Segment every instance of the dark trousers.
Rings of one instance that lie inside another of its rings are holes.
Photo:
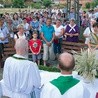
[[[3,49],[3,45],[4,44],[0,43],[0,63],[1,69],[3,67],[2,63],[2,59]]]
[[[54,53],[57,54],[57,53],[60,54],[61,52],[61,46],[62,38],[59,38],[57,42],[54,42]]]

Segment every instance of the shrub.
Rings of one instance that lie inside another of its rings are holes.
[[[48,7],[50,7],[52,3],[51,0],[42,0],[43,6]]]
[[[12,6],[12,4],[5,4],[4,7],[7,8],[11,8]]]
[[[85,6],[86,6],[87,9],[90,9],[91,5],[88,1]]]
[[[54,67],[49,67],[40,65],[38,66],[40,70],[43,70],[51,72],[60,72],[60,70],[58,68]]]
[[[91,3],[91,7],[93,8],[97,6],[98,5],[98,1],[96,0],[92,2]]]
[[[37,2],[36,3],[32,3],[31,6],[33,8],[40,9],[41,7],[41,3]]]
[[[25,7],[24,0],[13,0],[12,4],[14,8],[24,8]]]

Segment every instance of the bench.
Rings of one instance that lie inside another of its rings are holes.
[[[3,60],[4,60],[8,57],[13,55],[14,53],[15,55],[15,51],[14,44],[8,43],[10,44],[4,44],[4,55]]]
[[[70,52],[68,53],[79,52],[77,53],[81,52],[81,49],[87,49],[88,47],[86,44],[79,42],[78,43],[74,42],[66,42],[64,39],[61,44],[61,51],[64,52]]]
[[[4,44],[4,54],[3,61],[5,61],[7,57],[11,56],[16,53],[15,51],[14,44],[8,43],[10,44]],[[29,49],[28,55],[31,56],[32,54],[30,50]],[[43,51],[44,50],[41,50],[41,54]]]
[[[82,48],[83,49],[87,49],[88,48],[87,45],[81,42],[78,43],[74,42],[66,42],[64,39],[61,44],[61,51],[63,52],[67,52],[71,53],[76,52],[80,52]],[[4,44],[4,55],[3,60],[4,60],[8,57],[13,55],[14,54],[15,54],[14,44],[10,43],[8,44]],[[29,56],[33,54],[31,52],[29,49]],[[42,55],[43,53],[43,48],[41,51]]]

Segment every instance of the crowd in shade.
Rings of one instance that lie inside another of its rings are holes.
[[[83,84],[80,80],[73,78],[72,73],[73,70],[75,66],[75,62],[74,58],[71,54],[67,53],[62,53],[61,55],[61,45],[62,41],[79,43],[79,39],[81,33],[85,38],[85,42],[84,43],[88,45],[89,48],[97,51],[98,49],[98,8],[97,8],[93,10],[86,11],[80,10],[79,13],[80,20],[78,25],[75,19],[75,13],[74,8],[71,8],[70,14],[69,14],[67,18],[67,13],[66,13],[62,10],[58,9],[46,10],[41,10],[30,12],[26,10],[24,11],[19,10],[19,12],[13,13],[9,13],[7,12],[1,15],[0,20],[0,62],[1,64],[1,60],[4,55],[3,49],[5,44],[14,43],[9,41],[9,39],[13,39],[11,40],[14,41],[15,45],[16,54],[12,56],[7,58],[5,61],[3,74],[3,78],[0,82],[0,94],[3,95],[7,96],[11,98],[53,98],[51,97],[58,98],[92,98],[94,97],[90,97],[90,95],[89,91]],[[40,65],[40,59],[43,59],[43,65],[46,66],[49,59],[52,60],[56,60],[54,59],[58,58],[58,68],[60,69],[61,73],[58,74],[58,77],[56,74],[56,78],[49,82],[48,84],[44,85],[41,84],[41,78],[39,70],[37,65]],[[28,60],[28,50],[30,50],[32,54],[32,60]],[[81,27],[84,31],[81,32]],[[42,54],[41,56],[41,51],[43,52]]]
[[[98,27],[97,26],[97,24],[93,26],[94,23],[98,21],[98,8],[96,8],[93,10],[86,11],[80,10],[79,13],[80,20],[78,25],[75,23],[77,23],[75,19],[75,13],[74,8],[71,8],[70,14],[69,14],[67,18],[67,13],[64,12],[64,10],[59,9],[45,10],[41,10],[30,12],[26,10],[24,11],[19,10],[19,12],[13,13],[9,13],[7,12],[1,15],[0,22],[0,55],[3,56],[3,44],[8,44],[9,42],[8,38],[14,39],[15,41],[20,38],[23,38],[29,41],[29,47],[33,55],[32,54],[32,59],[34,62],[38,60],[38,64],[40,64],[40,60],[42,57],[40,53],[43,45],[43,57],[44,65],[46,65],[48,59],[54,60],[57,55],[61,53],[61,45],[62,39],[69,42],[79,42],[79,36],[82,35],[84,36],[86,40],[85,43],[88,44],[89,44],[90,38],[90,33],[91,31],[94,32],[94,28]],[[81,33],[80,31],[81,27],[83,29]]]

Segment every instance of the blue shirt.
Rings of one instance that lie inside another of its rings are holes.
[[[39,26],[39,21],[34,22],[33,20],[30,24],[33,28],[38,30]]]
[[[44,25],[43,25],[41,29],[41,33],[43,33],[45,39],[49,42],[52,40],[54,32],[55,32],[54,27],[52,25],[48,26],[46,24]],[[44,41],[44,43],[45,43],[45,42]]]
[[[70,12],[69,17],[69,19],[73,19],[71,18],[75,19],[75,13],[74,12]]]

